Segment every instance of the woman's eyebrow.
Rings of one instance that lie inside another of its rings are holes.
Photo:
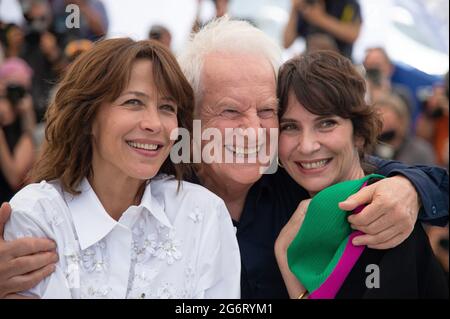
[[[288,118],[281,118],[280,121],[280,123],[284,123],[288,122],[291,123],[298,122],[294,119]]]
[[[123,95],[127,95],[129,94],[138,96],[144,98],[148,99],[149,97],[148,95],[142,92],[138,91],[127,91],[122,94],[123,97]]]
[[[314,120],[315,121],[319,121],[325,119],[330,119],[335,117],[336,116],[331,114],[329,115],[317,115]]]
[[[163,96],[162,98],[161,96],[161,100],[170,102],[174,102],[175,103],[176,101],[173,97],[169,96]]]

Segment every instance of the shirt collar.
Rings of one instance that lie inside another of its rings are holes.
[[[80,194],[70,197],[67,201],[68,206],[72,215],[75,230],[77,234],[81,249],[83,250],[99,241],[107,235],[118,223],[106,212],[86,178],[84,178],[80,184],[79,188]]]
[[[163,202],[159,202],[156,197],[152,195],[151,187],[152,189],[152,184],[153,183],[149,182],[146,187],[144,193],[142,197],[141,204],[137,207],[143,207],[156,219],[162,224],[167,227],[172,228],[172,225],[167,216],[165,212],[165,206]]]
[[[159,222],[168,227],[173,228],[164,211],[164,205],[160,203],[152,196],[150,184],[146,186],[140,205],[136,206],[132,206],[126,210],[118,222],[116,221],[106,212],[97,196],[86,178],[84,178],[80,184],[79,188],[80,194],[73,196],[70,194],[67,203],[72,215],[75,230],[77,234],[81,249],[84,250],[102,239],[119,223],[123,223],[130,227],[134,224],[144,209],[155,217]],[[128,219],[128,222],[123,222]]]

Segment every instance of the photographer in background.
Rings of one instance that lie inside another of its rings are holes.
[[[413,101],[410,91],[405,86],[399,85],[392,83],[388,74],[381,69],[376,67],[366,67],[364,73],[365,77],[367,86],[367,100],[370,104],[383,97],[390,95],[394,95],[399,97],[408,109],[408,113],[411,114],[412,109]]]
[[[448,154],[449,150],[449,92],[448,71],[445,77],[445,81],[443,85],[435,85],[432,89],[423,91],[420,95],[423,107],[423,112],[419,115],[417,123],[416,134],[427,140],[433,145],[437,158],[437,163],[448,170],[449,166]]]
[[[375,155],[382,158],[390,160],[396,160],[411,165],[427,165],[431,166],[436,164],[435,159],[434,152],[431,144],[424,140],[411,134],[409,129],[410,125],[410,116],[409,111],[406,105],[398,96],[392,94],[378,97],[374,102],[374,106],[379,113],[382,121],[382,128],[381,133],[378,137],[379,142],[375,148]]]
[[[227,14],[229,14],[229,4],[230,0],[210,0],[213,2],[215,10],[214,17],[212,18],[219,18]],[[201,16],[203,2],[206,0],[197,0],[197,8],[196,15],[194,23],[192,27],[192,32],[196,33],[197,32],[208,22],[206,21],[202,21]]]
[[[66,41],[61,45],[63,46],[67,45],[67,43],[76,39],[87,39],[94,42],[105,37],[108,31],[109,23],[109,18],[105,6],[101,0],[51,0],[50,3],[53,15],[53,29],[58,36],[63,35]],[[68,5],[74,5],[78,6],[80,15],[79,27],[73,28],[68,28],[66,25],[66,20],[72,12],[66,10]],[[27,0],[31,2],[36,0]]]
[[[390,59],[385,49],[380,47],[372,47],[367,49],[363,64],[366,70],[376,70],[380,73],[382,77],[388,79],[391,88],[403,98],[407,96],[411,117],[411,130],[414,132],[416,128],[416,122],[419,115],[423,108],[423,104],[420,98],[420,92],[423,88],[432,87],[437,83],[441,82],[441,77],[430,75],[405,64],[394,62]]]
[[[52,88],[64,66],[63,53],[58,42],[57,37],[51,28],[53,17],[50,5],[47,0],[30,0],[22,3],[23,12],[26,22],[25,29],[25,41],[21,56],[33,70],[31,92],[37,117],[39,121],[42,119],[47,107],[50,93]]]
[[[325,33],[318,32],[316,33],[312,33],[306,37],[306,50],[305,52],[309,53],[322,50],[326,50],[333,51],[339,53],[339,49],[337,47],[335,40],[329,35]]]
[[[22,29],[17,25],[12,23],[4,24],[0,23],[0,41],[4,49],[4,56],[7,58],[12,57],[16,57],[20,56],[23,48],[24,40],[24,33]]]
[[[34,146],[32,135],[36,123],[31,95],[29,93],[31,82],[32,71],[28,65],[22,60],[18,58],[8,58],[0,67],[0,202],[9,201],[14,194],[24,183],[25,178],[34,161]]]
[[[156,24],[151,27],[151,28],[148,35],[148,39],[154,40],[158,41],[163,44],[170,50],[172,37],[170,31],[165,27],[161,25]]]
[[[289,48],[298,36],[305,38],[314,33],[324,33],[330,35],[335,41],[340,53],[350,59],[352,55],[353,44],[359,36],[362,21],[359,3],[355,0],[343,0],[339,1],[327,0],[292,0],[292,7],[288,23],[284,31],[283,44],[285,48]]]
[[[426,224],[425,229],[429,238],[431,246],[435,255],[442,266],[447,277],[448,282],[449,268],[449,228],[447,223],[447,227],[439,227],[427,225]]]

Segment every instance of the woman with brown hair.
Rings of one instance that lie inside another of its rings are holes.
[[[385,176],[371,174],[371,167],[365,165],[365,154],[376,141],[381,124],[375,109],[365,103],[365,82],[347,58],[330,51],[318,51],[289,60],[282,66],[279,74],[277,93],[280,103],[280,128],[279,151],[280,161],[292,178],[307,190],[312,199],[302,201],[290,220],[280,233],[275,244],[275,254],[289,294],[292,298],[308,297],[314,299],[351,298],[448,298],[448,287],[443,272],[432,253],[427,237],[420,223],[416,223],[411,235],[397,247],[384,250],[378,250],[363,246],[353,246],[353,239],[364,233],[352,230],[350,224],[355,216],[349,216],[361,212],[362,206],[351,212],[345,212],[338,204],[364,187],[370,187]],[[387,238],[396,236],[391,227],[381,234]],[[371,227],[380,227],[380,221],[375,221]],[[370,230],[363,226],[362,231]]]
[[[5,229],[4,238],[8,240],[31,236],[52,238],[56,243],[59,258],[55,272],[35,287],[21,294],[48,298],[239,298],[240,263],[239,250],[229,214],[222,200],[202,187],[181,181],[186,169],[182,164],[173,164],[168,157],[178,127],[190,129],[194,101],[192,90],[171,53],[161,45],[153,41],[135,41],[124,38],[102,41],[80,56],[68,70],[59,85],[47,114],[46,140],[41,157],[34,169],[35,184],[25,187],[11,201],[13,213]]]

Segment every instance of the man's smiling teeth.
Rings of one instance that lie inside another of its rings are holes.
[[[325,166],[328,162],[328,160],[321,160],[321,161],[305,163],[306,162],[300,162],[300,165],[305,169],[312,169],[319,168]]]
[[[134,148],[148,150],[153,151],[151,150],[155,150],[159,147],[158,146],[157,144],[147,144],[131,142],[127,142],[127,144]]]
[[[226,145],[225,147],[227,150],[236,154],[236,156],[244,156],[253,155],[257,153],[261,150],[262,146],[263,145],[261,145],[257,147],[251,147],[247,148],[241,147],[237,147]]]

